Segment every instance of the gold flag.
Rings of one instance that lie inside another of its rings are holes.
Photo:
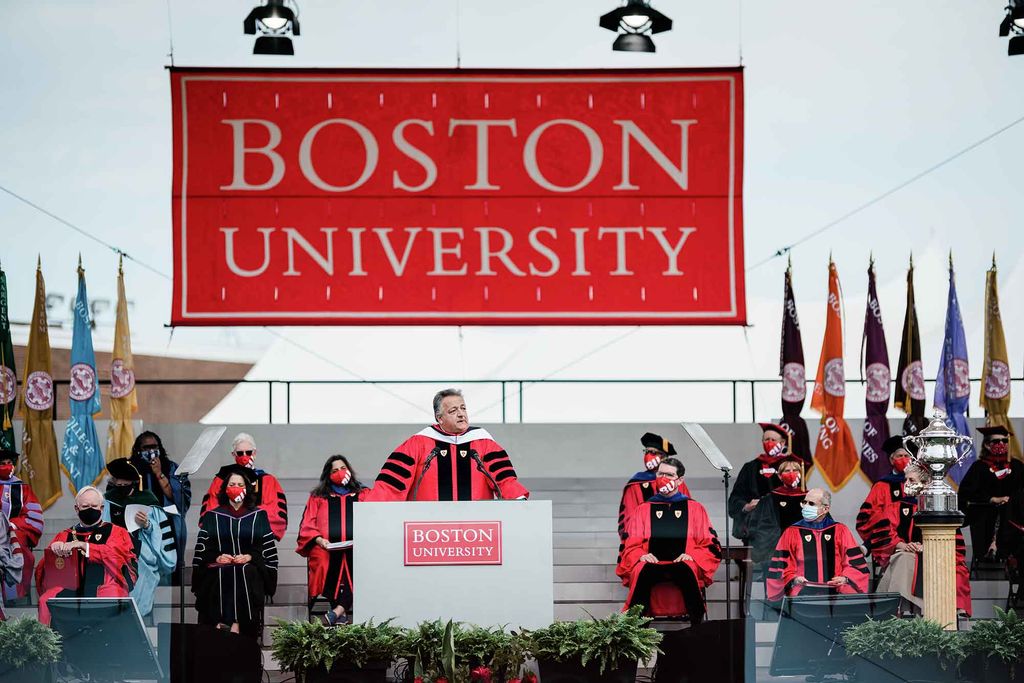
[[[110,407],[110,421],[108,431],[107,462],[122,457],[129,458],[135,437],[132,422],[132,416],[138,409],[133,360],[122,264],[119,259],[118,282],[118,295],[114,339],[111,364]]]
[[[24,420],[24,428],[21,459],[19,463],[19,476],[29,483],[44,509],[49,507],[62,495],[58,453],[52,418],[52,411],[55,398],[47,320],[45,285],[40,262],[37,267],[35,300],[29,336],[22,388],[21,414]]]
[[[986,283],[984,353],[980,404],[986,411],[988,426],[1002,425],[1011,431],[1010,444],[1010,453],[1013,458],[1023,459],[1020,442],[1014,434],[1008,416],[1011,397],[1011,375],[1008,363],[1008,354],[998,301],[996,258],[993,254],[992,268],[986,273]]]

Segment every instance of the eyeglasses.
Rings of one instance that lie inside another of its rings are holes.
[[[660,455],[663,453],[662,452],[656,449],[652,448],[645,448],[643,452],[646,455]]]
[[[823,506],[826,504],[822,503],[821,504],[803,500],[799,502],[802,507],[818,507],[819,505]]]
[[[236,457],[247,456],[251,456],[256,452],[253,448],[248,450],[237,450],[233,452]]]

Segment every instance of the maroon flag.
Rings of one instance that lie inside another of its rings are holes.
[[[808,428],[800,414],[806,399],[806,384],[804,358],[800,328],[792,285],[791,262],[785,274],[785,287],[780,359],[780,375],[782,379],[782,417],[779,424],[787,429],[791,437],[791,451],[805,462],[805,471],[813,467],[813,458],[810,450]]]
[[[913,278],[914,267],[911,256],[907,277],[907,292],[906,309],[897,374],[898,381],[895,390],[894,407],[901,410],[907,415],[902,430],[904,435],[916,434],[928,424],[925,414],[926,393],[922,361],[920,331],[916,311]]]
[[[863,373],[862,379],[866,381],[866,413],[860,457],[860,466],[865,475],[874,483],[891,471],[890,463],[883,449],[883,443],[890,435],[886,414],[891,392],[891,379],[887,348],[879,303],[876,291],[876,281],[872,258],[868,271],[868,289],[865,322],[862,340]]]

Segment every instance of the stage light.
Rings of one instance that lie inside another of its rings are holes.
[[[251,10],[243,23],[244,33],[250,35],[261,34],[255,42],[253,54],[294,55],[294,49],[289,35],[296,36],[300,35],[300,30],[297,13],[285,4],[290,0],[266,0],[266,4],[258,6]]]
[[[601,16],[599,22],[601,27],[614,32],[622,31],[613,43],[613,51],[655,52],[655,45],[649,35],[672,30],[672,20],[660,12],[650,7],[649,0],[627,0],[626,4]]]

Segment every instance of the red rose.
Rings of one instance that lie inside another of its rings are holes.
[[[488,667],[482,666],[478,666],[471,671],[470,675],[471,681],[477,681],[481,683],[491,683],[492,672]]]
[[[523,675],[522,683],[537,683],[538,680],[536,675],[531,672]]]
[[[440,677],[435,679],[434,683],[448,683],[448,679],[444,677]]]
[[[418,676],[414,678],[414,682],[412,683],[424,683],[424,681],[422,677]]]

